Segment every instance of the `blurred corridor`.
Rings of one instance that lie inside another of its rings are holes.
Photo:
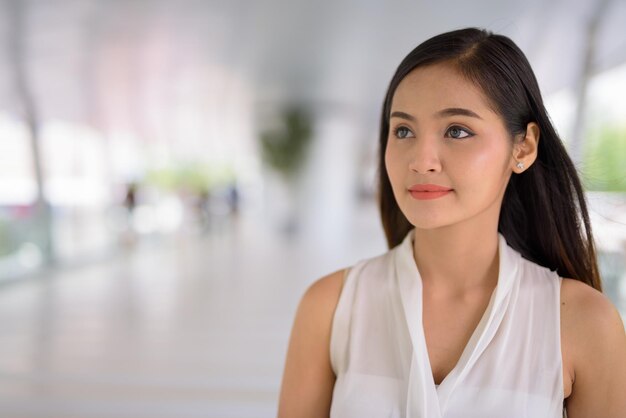
[[[375,208],[371,205],[364,208],[349,230],[352,245],[337,253],[308,242],[296,242],[276,235],[257,219],[242,218],[220,234],[179,238],[157,243],[146,243],[106,261],[50,273],[41,278],[0,288],[0,316],[4,324],[0,329],[0,416],[13,418],[28,417],[82,418],[87,417],[181,418],[190,417],[267,417],[274,416],[289,332],[297,303],[306,286],[317,277],[355,262],[357,258],[385,250],[381,232],[374,227]]]

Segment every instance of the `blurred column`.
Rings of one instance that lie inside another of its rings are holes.
[[[356,183],[356,172],[360,155],[358,151],[359,143],[358,129],[349,112],[324,112],[315,119],[314,138],[310,152],[310,158],[304,174],[304,189],[300,195],[303,201],[300,206],[304,211],[304,238],[311,241],[314,246],[330,255],[345,252],[345,246],[350,242],[348,235],[352,229],[352,222],[355,209]]]
[[[26,51],[27,29],[26,22],[27,12],[25,8],[28,3],[20,0],[8,0],[6,4],[9,17],[8,22],[12,26],[8,32],[8,45],[9,55],[13,70],[14,82],[17,98],[20,103],[30,140],[37,187],[37,192],[35,204],[35,219],[37,229],[41,234],[42,251],[45,265],[54,262],[54,253],[52,241],[51,208],[45,197],[39,138],[39,120],[37,108],[27,71],[27,56]]]
[[[586,113],[588,83],[594,71],[593,65],[594,65],[596,37],[606,10],[611,0],[597,0],[592,10],[592,14],[585,29],[585,40],[583,60],[579,74],[577,78],[575,87],[576,101],[576,106],[574,120],[570,137],[569,147],[569,151],[575,164],[578,166],[583,160],[584,156],[584,143],[583,138],[585,125],[584,120]]]

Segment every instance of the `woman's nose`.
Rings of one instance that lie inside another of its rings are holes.
[[[424,136],[421,136],[414,141],[414,147],[412,147],[411,151],[410,169],[418,173],[435,172],[441,171],[441,164],[439,144],[437,138]]]

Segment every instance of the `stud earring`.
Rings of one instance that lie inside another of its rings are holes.
[[[522,169],[524,169],[524,165],[523,162],[519,162],[516,164],[517,168],[524,170]]]

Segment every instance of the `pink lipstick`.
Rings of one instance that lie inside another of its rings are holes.
[[[453,190],[448,187],[441,186],[433,184],[417,184],[410,187],[409,191],[412,197],[419,200],[426,200],[435,199],[449,194]]]

